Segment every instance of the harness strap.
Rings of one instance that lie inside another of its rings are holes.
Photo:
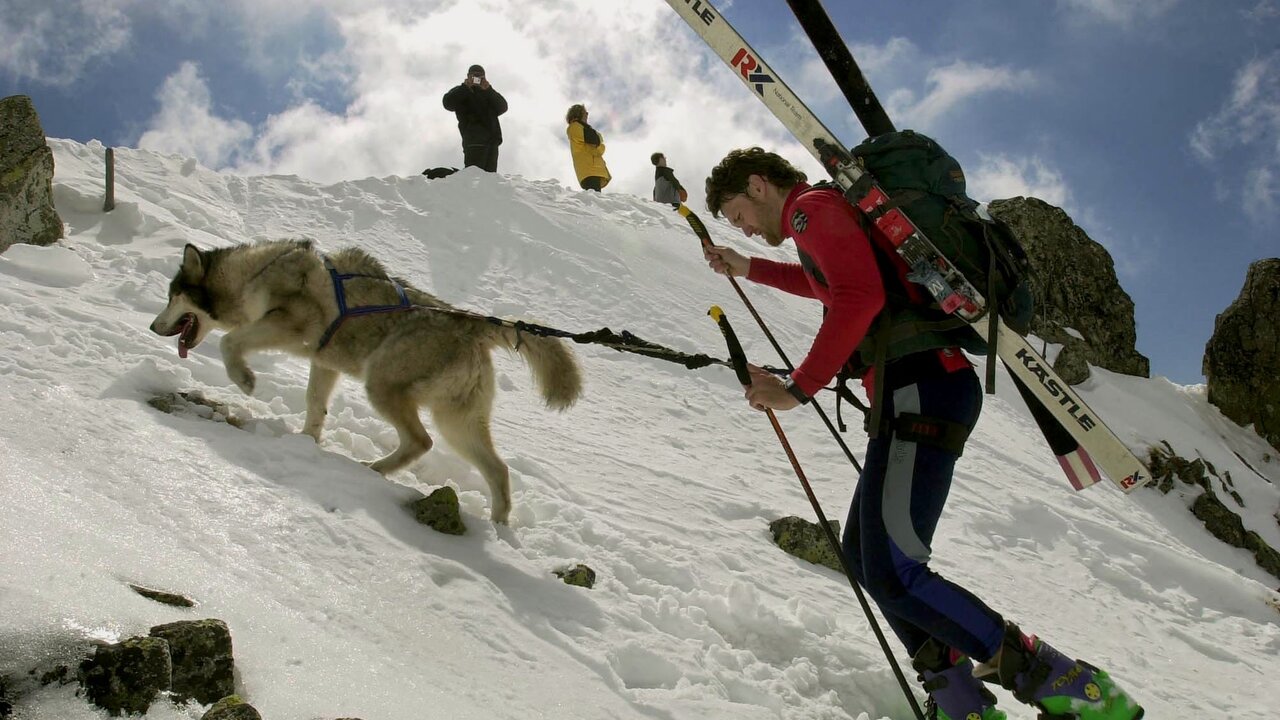
[[[836,394],[836,408],[837,424],[840,432],[847,432],[847,427],[842,418],[842,402],[847,401],[856,407],[865,417],[870,409],[858,399],[856,395],[849,389],[848,384],[851,377],[844,369],[837,376],[836,383],[833,389]]]
[[[880,320],[880,325],[876,332],[874,359],[873,395],[867,429],[870,436],[874,437],[879,434],[881,425],[884,391],[884,387],[887,381],[885,370],[887,354],[889,343],[888,338],[890,331],[890,312],[887,307],[881,311]]]
[[[332,278],[338,315],[322,335],[317,346],[317,351],[323,349],[348,317],[390,312],[410,310],[414,307],[407,296],[405,288],[392,278],[356,273],[341,274],[326,255],[322,262]],[[369,278],[392,283],[400,301],[394,305],[378,305],[347,308],[344,287],[344,281],[354,278]]]
[[[900,413],[894,419],[892,426],[892,433],[901,440],[937,447],[960,456],[964,447],[971,430],[967,425],[940,418],[931,418],[917,413]]]

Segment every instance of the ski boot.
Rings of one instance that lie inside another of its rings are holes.
[[[1007,720],[1006,714],[995,707],[996,699],[973,674],[974,664],[966,657],[960,656],[936,640],[931,638],[913,657],[912,666],[920,673],[919,677],[928,695],[925,706],[925,717],[931,720]]]
[[[994,675],[993,680],[1013,693],[1016,699],[1041,709],[1040,720],[1137,720],[1144,716],[1144,709],[1115,684],[1107,673],[1083,661],[1071,659],[1034,636],[1024,636],[1014,623],[1007,622],[1001,649],[993,664],[982,664],[977,671],[980,676]]]

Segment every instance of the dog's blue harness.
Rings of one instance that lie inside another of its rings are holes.
[[[339,273],[328,257],[325,257],[323,263],[332,278],[338,312],[338,316],[327,328],[319,340],[317,351],[325,347],[347,318],[371,314],[409,310],[414,307],[410,301],[403,286],[392,278],[356,273]],[[399,303],[394,305],[379,305],[347,308],[343,285],[346,280],[363,277],[390,282],[399,296]]]

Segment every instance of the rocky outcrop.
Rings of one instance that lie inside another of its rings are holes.
[[[1143,377],[1149,377],[1149,360],[1136,351],[1136,327],[1133,302],[1119,284],[1110,254],[1072,221],[1065,211],[1035,198],[1017,197],[990,202],[989,213],[1010,226],[1027,252],[1033,269],[1031,283],[1037,306],[1030,331],[1042,339],[1065,346],[1054,366],[1069,381],[1079,382],[1087,377],[1086,363],[1120,373]]]
[[[1169,441],[1165,441],[1151,448],[1147,460],[1153,478],[1146,486],[1167,494],[1181,483],[1190,486],[1199,486],[1203,491],[1196,495],[1190,507],[1192,513],[1214,537],[1229,545],[1252,553],[1257,564],[1275,577],[1280,578],[1280,552],[1270,546],[1259,533],[1245,527],[1242,518],[1223,501],[1220,496],[1230,497],[1236,507],[1244,508],[1245,504],[1240,494],[1236,491],[1229,471],[1218,472],[1212,464],[1202,458],[1191,460],[1178,456]]]
[[[1242,425],[1253,425],[1257,433],[1280,450],[1280,257],[1256,261],[1250,266],[1240,295],[1226,310],[1217,316],[1213,335],[1206,346],[1202,369],[1208,384],[1208,399],[1230,419]]]
[[[53,205],[52,182],[54,167],[52,151],[48,146],[35,109],[29,97],[20,95],[0,99],[0,253],[15,243],[48,245],[63,237],[63,225]]]

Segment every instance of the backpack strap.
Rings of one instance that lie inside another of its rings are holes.
[[[875,332],[874,349],[874,386],[870,413],[867,419],[867,431],[870,437],[874,437],[879,434],[882,414],[884,387],[886,383],[885,369],[891,323],[891,312],[887,306],[879,315],[878,324]]]

